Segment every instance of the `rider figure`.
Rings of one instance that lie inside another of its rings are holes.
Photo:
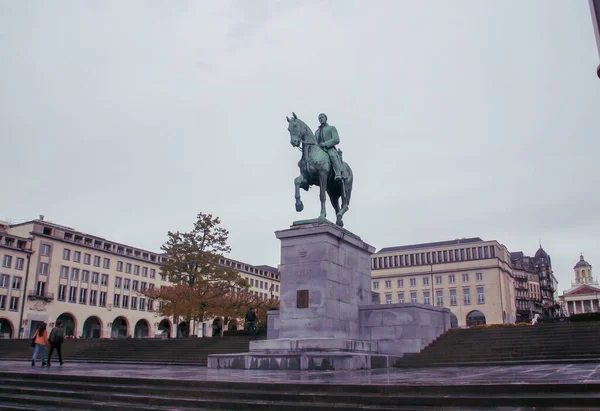
[[[341,161],[335,145],[339,144],[339,138],[337,130],[334,126],[329,125],[327,122],[327,116],[322,113],[318,117],[320,125],[315,134],[320,147],[328,154],[331,161],[334,174],[334,178],[337,182],[342,180],[341,171]]]

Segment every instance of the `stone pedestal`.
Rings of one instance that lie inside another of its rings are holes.
[[[278,318],[273,315],[269,325],[277,320],[277,333],[277,339],[250,342],[250,353],[219,355],[209,355],[208,368],[222,368],[323,370],[334,369],[366,369],[391,366],[396,357],[378,354],[377,342],[360,340],[360,322],[359,307],[371,304],[372,300],[370,266],[370,258],[375,248],[361,240],[358,236],[327,221],[314,220],[294,225],[289,229],[276,232],[277,238],[281,240],[280,309]]]
[[[328,338],[355,339],[359,338],[359,306],[370,304],[371,293],[370,258],[375,249],[357,236],[326,221],[292,227],[275,233],[281,241],[281,301],[279,338]]]

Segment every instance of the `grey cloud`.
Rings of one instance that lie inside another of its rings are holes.
[[[306,210],[298,215],[293,209],[293,185],[300,153],[290,147],[285,118],[292,110],[315,128],[318,113],[324,111],[341,132],[341,147],[357,178],[347,227],[377,247],[476,236],[498,240],[512,249],[534,254],[540,237],[546,250],[552,255],[561,290],[569,284],[579,251],[592,263],[600,261],[597,214],[599,177],[594,168],[599,147],[597,109],[600,105],[600,84],[594,72],[598,63],[587,2],[542,1],[378,1],[367,6],[363,1],[341,1],[117,2],[1,3],[0,10],[0,136],[6,180],[2,181],[5,197],[0,214],[9,218],[30,218],[42,213],[53,221],[119,241],[158,251],[167,230],[188,229],[198,211],[217,213],[231,232],[234,259],[277,265],[280,251],[273,231],[287,227],[294,219],[313,217],[318,211],[318,192],[303,193]]]

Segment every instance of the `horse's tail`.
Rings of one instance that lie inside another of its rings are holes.
[[[344,180],[344,186],[346,197],[346,202],[347,206],[349,205],[351,197],[353,184],[353,174],[352,170],[348,164],[344,162],[341,164],[343,165],[343,169],[345,169],[347,175],[345,179]]]

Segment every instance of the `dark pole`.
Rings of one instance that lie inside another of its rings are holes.
[[[501,306],[501,310],[503,314],[503,323],[505,323],[505,318],[503,306],[503,300],[502,283],[501,272],[499,269],[499,276],[498,274],[499,282],[500,298]]]
[[[590,7],[596,40],[598,52],[600,58],[600,0],[589,0]],[[597,75],[600,79],[600,64],[597,68]]]
[[[432,306],[437,306],[436,296],[434,294],[433,275],[433,264],[430,264],[430,272],[431,290],[431,294]]]
[[[25,300],[27,297],[27,288],[30,266],[30,262],[31,254],[27,252],[27,264],[25,278],[23,286],[22,302],[21,303],[20,315],[18,327],[18,337],[23,338],[21,334],[22,322],[23,322],[24,310]]]

